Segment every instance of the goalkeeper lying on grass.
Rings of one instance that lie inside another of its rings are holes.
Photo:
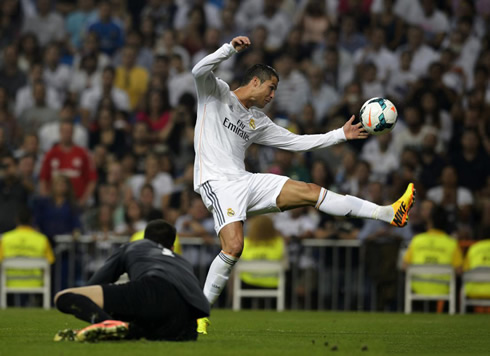
[[[210,307],[194,274],[191,265],[181,257],[172,251],[176,235],[175,228],[163,220],[159,219],[150,222],[145,230],[144,239],[124,245],[108,259],[102,268],[94,274],[86,287],[66,289],[56,294],[55,299],[56,306],[61,312],[71,314],[80,319],[93,324],[81,330],[66,329],[57,333],[54,340],[94,341],[112,339],[138,339],[184,341],[197,340],[196,319],[210,315]],[[130,281],[125,284],[113,284],[124,272],[129,275]]]

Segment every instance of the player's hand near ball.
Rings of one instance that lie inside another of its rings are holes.
[[[246,49],[247,48],[251,45],[251,42],[249,38],[245,36],[239,36],[232,39],[231,44],[237,52],[241,52],[241,51]]]
[[[355,117],[353,114],[350,119],[344,124],[343,129],[347,140],[360,139],[366,139],[369,135],[364,128],[360,122],[356,124],[353,124]]]

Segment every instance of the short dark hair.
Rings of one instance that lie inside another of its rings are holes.
[[[147,227],[145,229],[144,234],[144,238],[156,242],[160,244],[166,248],[171,248],[174,244],[176,236],[176,231],[175,227],[166,221],[162,219],[157,219],[148,223]]]
[[[18,224],[23,225],[31,225],[32,221],[32,215],[31,210],[26,206],[24,205],[20,207],[17,213],[17,220]]]
[[[447,231],[449,226],[448,214],[441,205],[437,205],[432,208],[430,216],[431,218],[432,226],[435,230],[436,229],[444,231]]]
[[[261,83],[271,79],[272,77],[276,77],[279,82],[279,75],[275,69],[267,65],[263,64],[255,64],[246,71],[241,81],[240,85],[242,86],[247,85],[255,76],[259,79]]]

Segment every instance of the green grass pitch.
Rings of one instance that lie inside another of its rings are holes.
[[[134,341],[118,341],[94,343],[53,342],[52,338],[59,329],[82,327],[86,324],[70,316],[51,310],[12,308],[0,311],[0,356],[30,355],[55,356],[97,355],[112,356],[135,355],[282,355],[323,355],[327,354],[362,355],[449,355],[490,355],[490,315],[459,315],[415,314],[409,315],[386,313],[310,312],[291,311],[279,313],[272,311],[249,311],[235,312],[228,310],[213,310],[211,327],[207,336],[200,337],[198,341],[185,343]]]

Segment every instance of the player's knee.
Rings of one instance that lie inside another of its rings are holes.
[[[228,254],[238,258],[239,257],[241,256],[243,249],[243,241],[235,240],[234,241],[230,241],[223,247],[223,251]]]

